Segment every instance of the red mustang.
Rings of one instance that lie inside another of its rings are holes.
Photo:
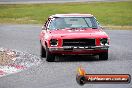
[[[41,57],[46,57],[46,61],[47,61],[51,62],[55,60],[55,56],[58,55],[90,55],[99,55],[99,59],[103,60],[107,60],[108,58],[109,39],[108,35],[102,30],[98,22],[94,16],[90,14],[56,14],[51,16],[50,16],[46,22],[42,27],[42,30],[40,34],[41,50]]]

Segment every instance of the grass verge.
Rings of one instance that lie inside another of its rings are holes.
[[[121,30],[132,30],[132,26],[117,26],[109,25],[107,26],[103,26],[104,29],[115,29],[118,30],[116,29]]]
[[[101,24],[106,25],[121,26],[125,27],[132,26],[132,1],[128,1],[124,2],[105,2],[87,3],[70,3],[52,4],[32,4],[12,5],[0,5],[0,21],[1,25],[3,23],[28,24],[42,24],[47,18],[49,16],[53,14],[60,13],[90,13],[94,15],[99,21]]]

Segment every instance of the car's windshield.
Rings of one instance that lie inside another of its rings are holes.
[[[54,18],[51,22],[49,26],[49,29],[54,30],[52,29],[57,29],[72,28],[97,28],[98,26],[98,25],[95,18],[93,17],[61,17],[57,18]]]

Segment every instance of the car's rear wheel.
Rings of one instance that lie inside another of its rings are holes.
[[[99,56],[99,60],[108,60],[108,52],[104,52],[106,53],[100,53]]]
[[[55,58],[55,55],[54,55],[50,53],[48,48],[46,48],[46,61],[50,62],[54,62]]]

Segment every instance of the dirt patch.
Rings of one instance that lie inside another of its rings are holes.
[[[24,52],[23,52],[16,50],[1,48],[0,49],[0,77],[1,77],[14,73],[16,73],[29,68],[30,67],[35,66],[41,64],[41,59],[38,57],[34,55]]]
[[[8,65],[8,64],[13,62],[16,56],[15,52],[10,50],[5,49],[5,50],[1,48],[0,51],[0,65]]]

